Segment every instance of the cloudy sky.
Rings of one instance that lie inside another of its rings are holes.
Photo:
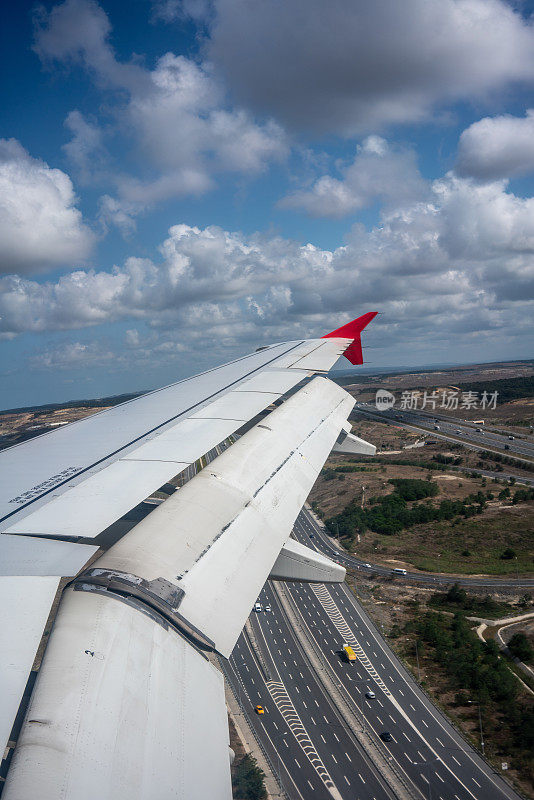
[[[0,408],[154,388],[275,341],[320,335],[367,311],[381,311],[366,335],[368,366],[462,363],[534,356],[534,4],[496,0],[115,0],[70,0],[38,4],[9,0],[3,4],[3,75],[0,148]]]

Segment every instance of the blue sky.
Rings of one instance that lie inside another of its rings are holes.
[[[68,0],[62,3],[5,2],[1,54],[4,71],[0,141],[0,408],[132,391],[162,385],[274,341],[321,334],[370,309],[382,312],[366,333],[367,359],[377,366],[480,361],[532,357],[534,254],[534,33],[532,4],[487,0],[329,0],[286,0],[282,3],[238,0],[134,0],[129,3]]]

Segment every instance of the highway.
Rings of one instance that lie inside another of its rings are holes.
[[[416,788],[410,796],[446,800],[484,800],[488,798],[517,800],[517,796],[465,742],[413,682],[344,585],[326,587],[299,583],[286,586],[325,659],[333,670],[340,685],[355,702],[365,718],[365,729],[375,743],[386,730],[394,737],[390,743],[380,743]],[[272,611],[253,612],[253,625],[259,632],[255,638],[268,669],[266,680],[246,636],[242,635],[232,655],[231,665],[238,674],[255,729],[276,764],[278,757],[304,797],[333,797],[317,769],[314,750],[342,798],[386,798],[393,796],[381,782],[369,758],[364,756],[317,680],[280,606],[272,586],[267,583],[259,599],[263,606],[270,604]],[[311,761],[292,732],[295,711],[298,715],[299,729],[313,745]],[[342,644],[348,638],[360,655],[357,665],[347,664],[340,655]],[[260,703],[267,712],[261,716],[255,715],[252,708]],[[376,693],[376,699],[364,698],[370,688]],[[288,797],[298,797],[293,787],[289,787]],[[275,702],[282,695],[283,704]]]
[[[440,800],[510,800],[519,797],[468,745],[429,700],[402,666],[345,584],[324,586],[320,584],[287,583],[284,587],[314,642],[339,686],[354,702],[365,719],[364,727],[372,747],[387,750],[397,769],[405,773],[410,796]],[[273,764],[281,769],[290,785],[283,784],[289,798],[298,798],[297,786],[303,797],[332,797],[333,791],[325,782],[323,768],[342,798],[377,798],[394,796],[384,784],[373,763],[350,732],[317,677],[300,640],[296,638],[292,622],[283,611],[272,583],[268,581],[259,598],[263,608],[268,605],[272,611],[252,612],[250,620],[255,645],[242,633],[229,663],[239,678],[241,701]],[[320,547],[322,539],[315,536],[310,542],[310,515],[304,510],[295,524],[294,537],[305,544]],[[340,654],[344,641],[351,643],[359,658],[356,664],[348,664]],[[387,731],[394,737],[390,743],[380,742],[380,735]],[[265,708],[265,715],[256,715],[253,710],[258,703]],[[371,688],[377,698],[367,699],[365,694]]]
[[[534,461],[534,442],[532,437],[514,435],[512,440],[507,432],[499,432],[455,418],[451,418],[414,411],[405,411],[394,408],[379,412],[374,405],[366,403],[357,403],[353,411],[380,421],[396,425],[400,425],[420,431],[422,430],[437,438],[446,438],[477,450],[482,449],[493,450],[530,461]]]
[[[281,764],[292,777],[294,785],[283,783],[288,797],[325,798],[338,797],[349,800],[373,798],[377,800],[395,797],[347,728],[323,690],[285,618],[271,585],[267,583],[259,598],[263,605],[270,604],[272,611],[251,614],[251,624],[255,629],[259,646],[268,669],[267,677],[262,671],[246,635],[241,635],[232,654],[230,665],[238,676],[242,694],[239,698],[249,705],[249,719],[267,752],[276,772]],[[257,715],[253,710],[259,703],[265,710],[265,714]]]
[[[509,798],[517,796],[465,742],[419,688],[403,667],[345,584],[322,587],[316,585],[297,584],[288,586],[325,656],[333,666],[339,679],[360,703],[368,724],[377,736],[387,729],[395,739],[387,746],[401,767],[421,790],[428,797],[429,781],[432,785],[432,797],[445,799],[452,798]],[[349,635],[353,636],[360,659],[356,666],[347,665],[336,654]],[[300,542],[310,544],[305,518],[301,515],[295,526],[295,536]],[[377,696],[375,700],[366,700],[362,693],[366,685],[356,682],[373,677],[370,683]]]

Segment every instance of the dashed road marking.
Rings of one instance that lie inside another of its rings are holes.
[[[329,790],[335,789],[335,785],[322,760],[317,752],[283,683],[278,681],[268,681],[266,685],[277,707],[298,743],[323,782]],[[295,758],[295,761],[300,769],[300,765]]]
[[[325,586],[312,584],[310,587],[340,634],[345,642],[351,646],[357,657],[371,677],[384,692],[387,696],[391,694],[384,682],[380,677],[362,648],[348,624]]]

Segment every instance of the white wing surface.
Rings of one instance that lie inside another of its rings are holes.
[[[370,314],[326,338],[278,344],[191,379],[170,386],[0,453],[3,480],[0,501],[0,599],[18,598],[17,613],[3,615],[2,635],[11,643],[0,679],[8,687],[10,701],[0,714],[0,733],[6,741],[60,578],[77,576],[63,595],[6,779],[5,798],[27,800],[39,786],[39,798],[78,800],[91,797],[158,799],[181,797],[189,800],[231,797],[226,716],[222,677],[205,655],[213,650],[228,658],[260,589],[271,572],[282,579],[343,580],[344,569],[288,541],[293,524],[329,452],[347,433],[347,418],[355,401],[344,391],[323,377],[309,381],[106,551],[98,553],[98,534],[149,495],[315,372],[326,372],[346,349],[358,360],[359,334]],[[29,632],[27,636],[12,636],[15,627]]]
[[[322,339],[276,345],[206,373],[143,396],[1,452],[0,465],[3,483],[0,499],[0,530],[14,534],[92,538],[170,479],[226,438],[313,372],[329,370],[347,346],[348,340]],[[299,366],[309,354],[314,354],[314,366]],[[91,509],[91,515],[78,513],[83,506]]]

